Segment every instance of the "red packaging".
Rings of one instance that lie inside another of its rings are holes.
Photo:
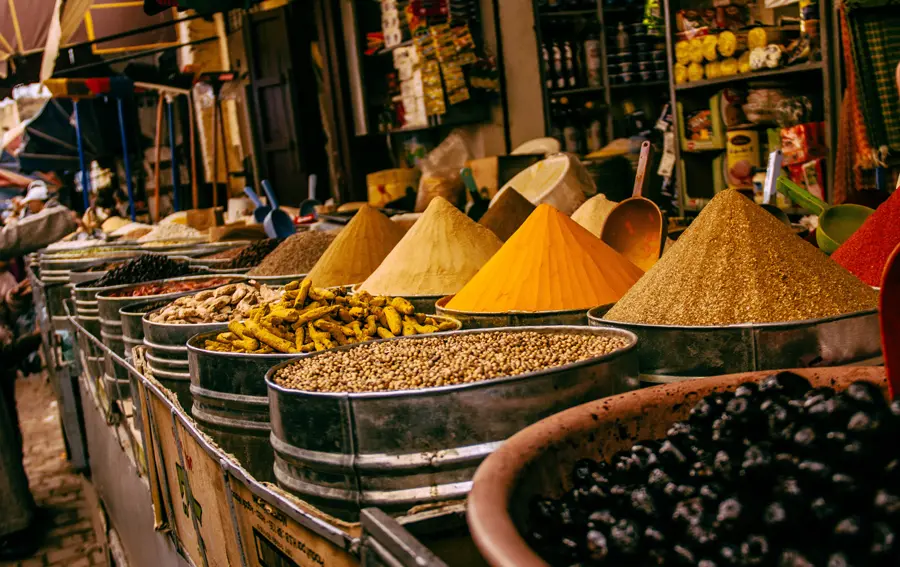
[[[781,129],[782,150],[785,165],[799,164],[825,156],[824,131],[824,122],[802,124]]]

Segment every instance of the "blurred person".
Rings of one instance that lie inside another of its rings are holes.
[[[27,255],[59,240],[76,230],[77,225],[75,213],[61,205],[38,187],[30,189],[25,201],[27,213],[23,218],[10,220],[0,231],[0,260]]]
[[[24,216],[28,216],[36,214],[48,207],[61,206],[57,199],[50,196],[49,190],[45,182],[41,180],[36,180],[31,182],[28,186],[26,194],[22,202],[25,207]]]

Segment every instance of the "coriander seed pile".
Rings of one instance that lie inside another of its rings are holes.
[[[514,332],[502,331],[490,331],[480,333],[430,337],[419,339],[388,341],[347,350],[322,354],[295,362],[275,373],[275,382],[284,387],[313,392],[354,393],[419,389],[464,384],[544,370],[611,353],[626,346],[626,339],[612,336],[565,332],[541,333],[529,331]]]

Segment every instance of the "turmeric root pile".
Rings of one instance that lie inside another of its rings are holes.
[[[325,350],[339,346],[382,338],[426,334],[455,329],[458,323],[415,312],[412,303],[402,298],[375,297],[364,292],[351,295],[348,289],[331,290],[312,287],[311,279],[287,283],[280,301],[264,303],[250,310],[246,319],[230,321],[227,332],[219,333],[214,340],[207,340],[205,346],[208,350],[259,354],[274,353],[306,353]]]

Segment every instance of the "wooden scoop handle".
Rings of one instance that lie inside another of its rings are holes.
[[[637,169],[633,191],[633,197],[641,197],[643,193],[646,182],[646,177],[648,164],[652,155],[652,147],[650,141],[644,141],[641,146],[640,154]]]

